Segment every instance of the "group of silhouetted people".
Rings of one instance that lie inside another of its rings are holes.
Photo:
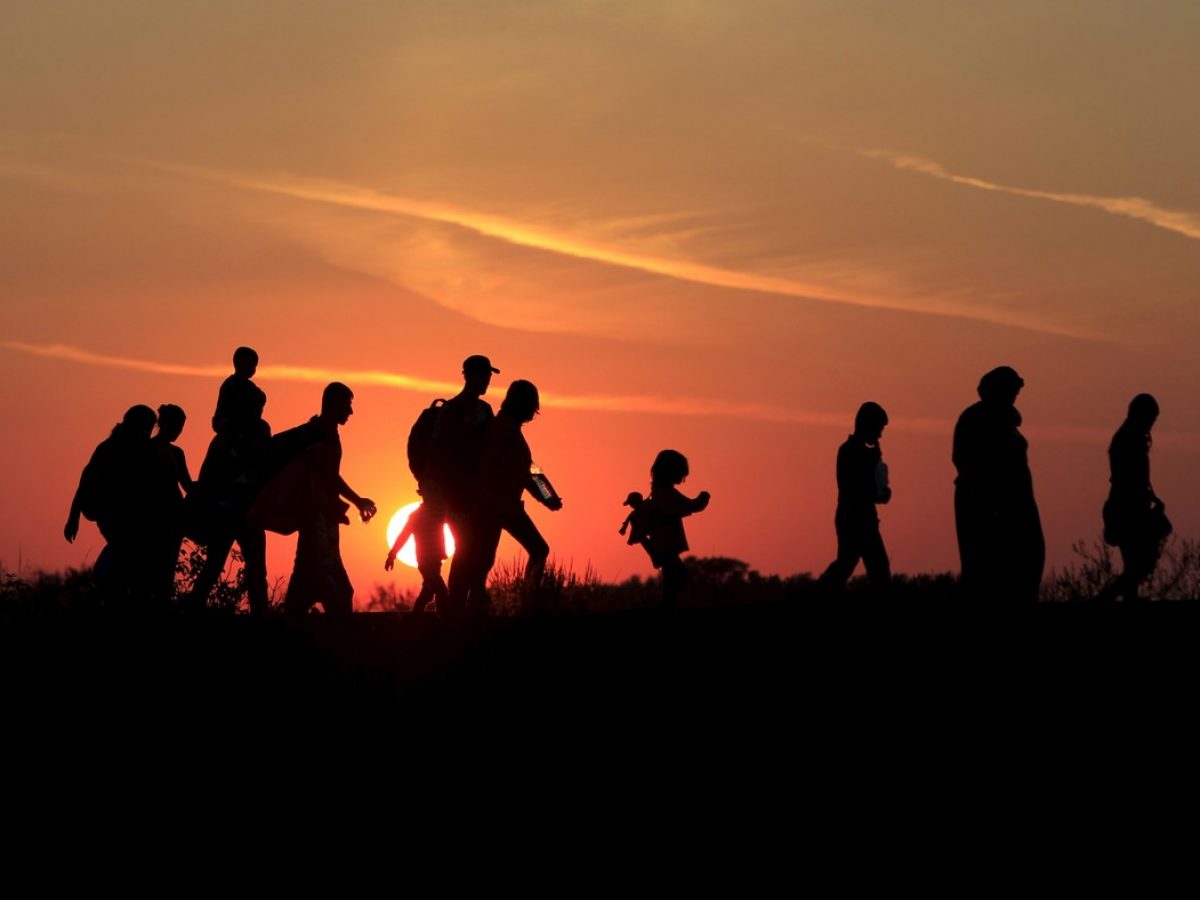
[[[522,428],[540,413],[540,399],[537,387],[527,380],[513,380],[497,414],[483,398],[497,369],[486,356],[474,355],[463,361],[464,388],[449,400],[437,399],[415,422],[408,440],[409,464],[423,502],[389,552],[384,568],[390,569],[411,531],[423,584],[414,609],[423,610],[432,599],[442,615],[486,614],[490,606],[487,584],[502,533],[507,531],[528,554],[522,584],[535,596],[549,556],[549,546],[528,513],[522,498],[526,492],[551,511],[561,509],[562,501],[536,469]],[[446,556],[443,533],[447,524],[457,544],[447,583],[441,577],[441,565]]]
[[[365,522],[375,513],[375,503],[354,493],[340,476],[341,447],[338,430],[351,416],[353,392],[341,383],[331,383],[323,390],[320,414],[293,429],[275,435],[263,416],[267,395],[253,382],[259,356],[244,346],[234,353],[234,372],[222,383],[211,422],[214,433],[195,482],[191,479],[183,450],[174,444],[184,428],[185,414],[178,406],[134,406],[95,451],[81,477],[64,532],[68,542],[76,539],[81,515],[96,522],[106,543],[94,566],[97,585],[109,606],[139,610],[162,608],[173,599],[180,551],[185,536],[205,548],[204,562],[181,601],[186,608],[203,609],[220,578],[235,542],[243,558],[242,580],[251,613],[262,614],[268,609],[265,530],[298,534],[296,562],[284,602],[285,612],[304,613],[319,601],[330,615],[351,613],[353,590],[341,561],[337,525],[346,522],[344,497],[356,506]]]
[[[1025,383],[1015,370],[1004,365],[984,374],[978,386],[979,401],[960,414],[953,435],[952,461],[956,469],[954,509],[961,568],[960,583],[964,594],[984,603],[1034,603],[1038,598],[1047,553],[1028,460],[1028,443],[1020,430],[1022,416],[1014,404]],[[1171,525],[1150,481],[1151,431],[1160,410],[1150,394],[1139,394],[1131,401],[1127,418],[1116,433],[1109,448],[1111,490],[1103,511],[1104,541],[1120,550],[1124,571],[1095,598],[1100,602],[1139,600],[1139,587],[1153,575]],[[842,589],[860,561],[864,564],[870,592],[884,594],[890,581],[890,565],[880,531],[876,506],[892,499],[879,441],[889,418],[881,405],[868,401],[857,412],[854,431],[841,446],[837,456],[838,499],[835,520],[839,553],[820,578],[827,587]]]
[[[97,585],[114,606],[146,606],[169,599],[173,592],[177,561],[184,534],[184,497],[193,487],[184,452],[174,444],[184,428],[185,414],[177,405],[162,405],[157,413],[145,404],[131,407],[105,440],[96,447],[80,478],[63,533],[68,542],[73,542],[78,534],[81,515],[96,523],[106,543],[94,566]]]
[[[353,589],[340,555],[340,530],[352,504],[365,524],[377,513],[374,502],[357,494],[342,477],[340,429],[353,413],[351,389],[335,381],[324,388],[319,415],[277,435],[264,418],[267,396],[253,381],[259,361],[256,352],[243,346],[234,353],[234,372],[221,385],[212,421],[213,436],[195,482],[177,440],[184,429],[185,412],[176,405],[133,406],[93,454],[80,479],[64,532],[68,542],[76,539],[81,515],[95,522],[107,542],[94,567],[98,587],[110,605],[140,609],[160,607],[172,600],[183,538],[205,547],[204,563],[181,602],[191,610],[205,607],[236,542],[244,561],[242,578],[251,614],[267,611],[266,531],[298,535],[295,562],[284,600],[284,612],[302,616],[319,603],[329,616],[344,617],[353,611]],[[529,380],[513,380],[497,414],[483,398],[497,369],[486,356],[472,355],[463,362],[464,388],[452,398],[435,400],[421,413],[408,435],[408,461],[422,499],[384,560],[389,572],[406,541],[413,539],[422,585],[413,610],[424,611],[432,603],[444,617],[488,613],[490,602],[487,585],[502,533],[508,532],[528,555],[521,584],[536,599],[551,549],[524,506],[525,493],[553,512],[563,502],[535,462],[523,430],[540,412],[539,390]],[[962,413],[954,429],[952,459],[957,472],[954,503],[963,593],[983,602],[1036,602],[1045,563],[1045,546],[1016,399],[1025,383],[1012,368],[999,367],[982,376],[978,401]],[[1153,396],[1139,394],[1110,446],[1111,490],[1103,511],[1105,541],[1119,548],[1124,570],[1097,600],[1138,600],[1140,586],[1152,575],[1171,526],[1150,481],[1150,432],[1160,412]],[[819,579],[828,590],[841,591],[861,561],[871,594],[886,594],[892,574],[876,508],[893,496],[880,442],[889,418],[881,405],[869,401],[858,408],[853,431],[837,450],[836,557]],[[650,469],[650,495],[632,491],[624,502],[631,510],[620,530],[630,544],[642,546],[661,575],[664,607],[673,608],[687,584],[685,518],[709,506],[708,491],[691,498],[678,489],[690,472],[686,456],[672,449],[660,451]],[[447,580],[442,577],[447,528],[457,544]]]

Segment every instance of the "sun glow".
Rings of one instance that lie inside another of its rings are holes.
[[[421,502],[414,502],[403,507],[396,512],[390,520],[387,528],[386,537],[389,549],[403,530],[410,516],[421,506]],[[410,536],[401,549],[397,557],[400,562],[412,568],[416,568],[418,564],[416,553],[416,544],[414,536]],[[455,544],[453,536],[448,525],[443,525],[443,531],[447,559],[452,557],[455,551]]]

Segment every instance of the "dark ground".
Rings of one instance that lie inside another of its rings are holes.
[[[1063,858],[1063,841],[1124,840],[1151,827],[1169,830],[1164,806],[1188,813],[1196,793],[1200,605],[1156,602],[1134,609],[1048,604],[1025,610],[793,605],[497,619],[454,630],[432,616],[361,614],[341,625],[313,615],[300,624],[221,614],[139,621],[97,611],[9,618],[0,629],[0,698],[9,799],[53,834],[86,810],[85,843],[111,831],[120,842],[128,809],[137,809],[142,830],[180,821],[197,842],[190,850],[173,830],[158,836],[199,863],[254,854],[257,821],[315,831],[291,849],[322,854],[331,838],[383,837],[393,823],[410,822],[445,850],[464,838],[505,847],[509,860],[531,860],[563,844],[599,858],[623,859],[635,843],[664,866],[679,835],[711,850],[688,857],[687,870],[702,881],[707,866],[728,863],[727,841],[740,839],[771,864],[802,878],[788,860],[815,855],[843,877],[954,877],[952,867],[977,857],[971,883],[1015,859]],[[758,869],[738,866],[735,884],[745,885]],[[865,846],[892,848],[889,856],[862,856]]]
[[[1022,610],[819,606],[770,606],[495,619],[452,628],[433,616],[358,614],[340,625],[313,615],[300,624],[227,615],[133,619],[95,611],[9,621],[0,630],[2,699],[9,721],[48,722],[64,732],[123,734],[145,728],[269,733],[333,724],[361,733],[464,733],[467,739],[576,730],[651,737],[707,728],[757,741],[805,731],[813,735],[870,734],[881,740],[917,729],[952,732],[955,721],[1045,720],[1054,729],[1075,716],[1179,714],[1174,704],[1200,687],[1200,605],[1155,602],[1140,607],[1100,609],[1053,603]]]

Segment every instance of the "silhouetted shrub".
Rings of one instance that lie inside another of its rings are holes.
[[[1091,541],[1079,541],[1071,546],[1077,561],[1059,570],[1052,570],[1043,587],[1041,600],[1051,602],[1080,602],[1093,600],[1122,570],[1118,552],[1098,538]],[[1141,588],[1141,595],[1146,598],[1160,600],[1200,600],[1200,542],[1172,536],[1167,542],[1155,573]]]

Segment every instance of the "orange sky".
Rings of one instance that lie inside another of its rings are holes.
[[[1200,531],[1200,413],[1192,402],[1200,308],[1200,119],[1200,8],[1190,2],[806,2],[527,3],[111,2],[6,3],[0,14],[0,402],[3,418],[0,561],[10,569],[75,567],[95,558],[102,541],[90,523],[70,547],[60,532],[81,465],[129,404],[177,402],[192,415],[180,443],[198,468],[218,384],[238,343],[260,350],[268,420],[281,430],[315,413],[323,381],[338,376],[356,388],[356,414],[344,431],[346,479],[389,512],[414,498],[402,444],[417,411],[456,382],[463,357],[486,352],[503,371],[489,397],[496,406],[510,378],[532,379],[548,401],[527,438],[567,503],[562,513],[533,510],[558,559],[614,579],[651,570],[616,534],[626,491],[643,488],[656,450],[676,446],[692,459],[687,491],[711,490],[713,505],[688,523],[694,552],[740,557],[764,572],[820,571],[833,555],[833,457],[863,399],[881,401],[893,418],[883,444],[896,492],[882,525],[897,571],[955,568],[948,433],[984,370],[1009,363],[1027,379],[1021,406],[1053,565],[1069,560],[1071,542],[1097,535],[1107,476],[1105,444],[1135,392],[1153,391],[1163,408],[1152,459],[1156,487],[1183,536]],[[385,576],[383,522],[346,531],[342,547],[360,596]],[[286,577],[293,539],[271,538],[271,578]]]

